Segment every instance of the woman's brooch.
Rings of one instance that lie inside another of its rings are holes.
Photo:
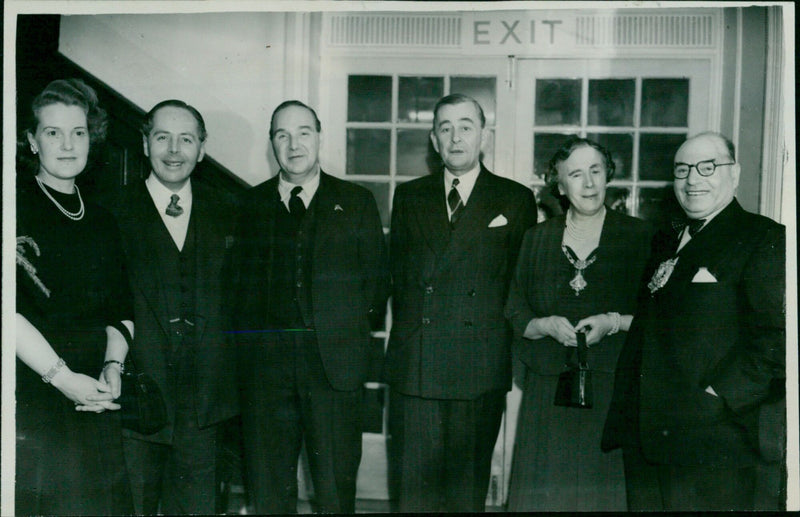
[[[37,257],[41,255],[39,248],[34,239],[28,236],[18,236],[16,242],[16,263],[23,268],[34,283],[43,293],[46,297],[50,298],[50,291],[36,275],[37,270],[25,256],[25,249],[24,245],[27,244],[33,251]]]

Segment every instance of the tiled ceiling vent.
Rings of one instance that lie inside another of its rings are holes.
[[[603,47],[607,46],[624,47],[710,47],[714,45],[714,17],[710,14],[638,14],[634,15],[620,14],[608,15],[598,14],[589,16],[580,16],[576,18],[575,42],[577,46]]]

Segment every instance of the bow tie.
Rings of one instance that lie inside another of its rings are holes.
[[[673,219],[671,224],[673,229],[679,234],[687,225],[689,228],[689,233],[690,237],[694,237],[695,234],[702,228],[706,221],[706,219],[693,219],[683,216],[685,217],[678,217]]]

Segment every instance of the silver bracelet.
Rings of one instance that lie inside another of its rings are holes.
[[[614,323],[612,329],[606,334],[608,335],[612,335],[617,333],[620,329],[621,319],[621,315],[617,312],[608,312],[610,313],[606,313],[614,318]]]
[[[125,369],[124,363],[117,360],[106,360],[103,364],[103,370],[104,370],[111,364],[116,364],[118,365],[120,370],[120,374],[124,373]]]
[[[42,376],[42,381],[47,384],[50,384],[55,375],[59,372],[61,368],[65,366],[65,362],[63,358],[59,357],[57,362]]]

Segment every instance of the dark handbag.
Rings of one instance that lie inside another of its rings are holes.
[[[125,371],[122,376],[122,395],[115,401],[121,405],[121,413],[122,427],[146,435],[153,434],[164,428],[167,423],[167,414],[165,402],[158,384],[150,375],[137,371],[133,361],[130,357],[126,362]]]
[[[577,349],[578,359],[578,364],[571,363],[571,350],[567,351],[566,371],[560,372],[553,405],[588,409],[592,408],[593,399],[592,390],[592,379],[587,360],[588,352],[585,333],[579,331],[577,335],[578,345]]]

